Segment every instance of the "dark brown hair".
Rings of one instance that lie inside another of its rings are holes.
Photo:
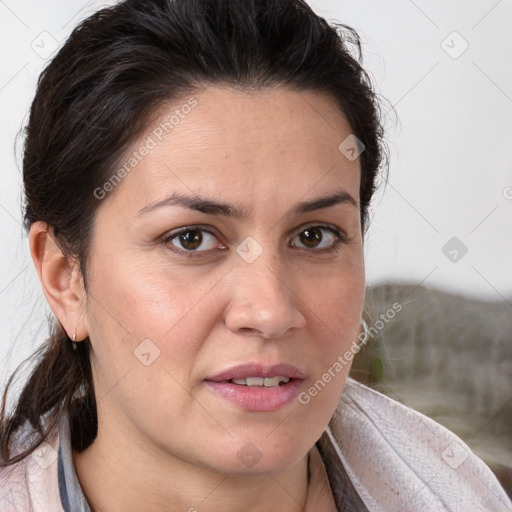
[[[95,213],[100,203],[93,192],[112,176],[121,157],[143,132],[152,116],[163,103],[172,101],[212,84],[252,90],[284,85],[296,91],[316,91],[331,94],[345,114],[355,135],[366,147],[360,157],[361,171],[360,201],[363,232],[367,226],[368,206],[378,184],[379,169],[387,159],[378,99],[368,75],[361,66],[361,45],[357,32],[345,25],[330,23],[316,15],[303,0],[127,0],[97,12],[81,23],[41,74],[25,134],[23,169],[25,200],[25,229],[37,221],[48,223],[65,255],[77,259],[87,289],[87,264]],[[89,355],[90,343],[88,338],[73,351],[70,339],[56,322],[50,337],[32,357],[35,365],[12,411],[6,409],[7,393],[21,366],[9,379],[3,398],[0,420],[0,465],[9,465],[26,457],[47,437],[65,412],[70,415],[73,448],[80,451],[92,444],[97,432],[96,408]],[[24,452],[12,454],[11,440],[25,423],[39,435]]]

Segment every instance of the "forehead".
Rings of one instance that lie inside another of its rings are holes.
[[[299,92],[284,88],[267,89],[259,91],[242,91],[227,87],[209,87],[163,107],[157,112],[145,133],[130,149],[119,166],[128,169],[112,196],[123,208],[134,209],[174,191],[207,195],[222,193],[225,200],[236,196],[237,202],[243,197],[258,199],[260,203],[282,201],[287,196],[296,196],[298,200],[309,195],[343,187],[351,190],[357,200],[360,178],[359,160],[349,160],[338,147],[353,131],[333,96],[315,92]]]

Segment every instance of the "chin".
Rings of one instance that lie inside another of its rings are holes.
[[[307,453],[310,447],[304,445],[290,444],[290,437],[283,438],[280,443],[276,446],[275,441],[270,443],[266,434],[258,438],[253,442],[249,440],[231,444],[224,453],[230,453],[231,457],[226,461],[230,467],[228,471],[243,474],[278,473],[285,471],[299,462]]]

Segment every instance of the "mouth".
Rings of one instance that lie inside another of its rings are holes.
[[[211,377],[204,379],[209,389],[214,391],[215,395],[229,402],[246,411],[263,412],[270,412],[281,408],[293,401],[299,392],[305,377],[303,372],[294,366],[286,364],[280,364],[269,366],[265,366],[257,364],[249,364],[237,366]]]
[[[240,381],[235,383],[243,385],[250,385],[264,386],[266,379],[270,387],[275,385],[275,379],[278,379],[278,383],[283,381],[295,379],[304,379],[305,376],[303,372],[295,366],[285,363],[270,365],[264,365],[257,363],[249,363],[235,366],[213,376],[207,377],[207,381],[217,382]]]

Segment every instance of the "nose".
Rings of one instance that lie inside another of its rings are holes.
[[[293,289],[293,283],[288,273],[283,272],[281,266],[275,264],[269,265],[269,261],[262,257],[252,263],[241,262],[231,277],[232,281],[232,298],[227,308],[225,316],[225,322],[227,326],[233,333],[270,339],[283,337],[306,325],[306,320],[301,311],[301,302],[297,294]]]

